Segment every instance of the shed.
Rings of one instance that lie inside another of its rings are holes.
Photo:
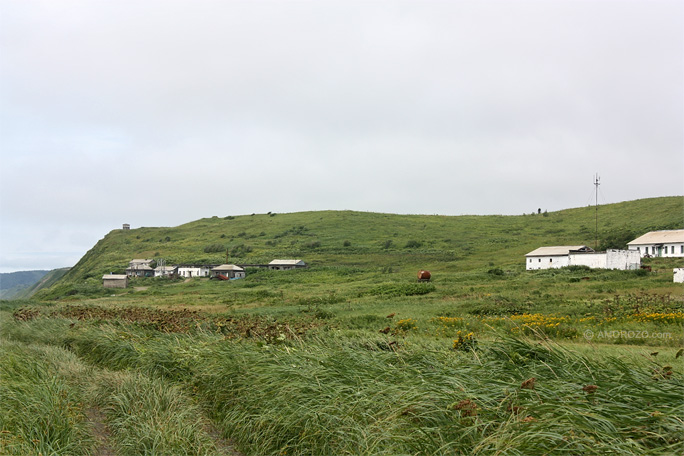
[[[103,284],[104,288],[126,288],[128,284],[128,276],[124,274],[109,274],[103,276]]]
[[[275,259],[269,263],[268,267],[272,270],[288,270],[307,267],[307,265],[304,261],[297,259]]]

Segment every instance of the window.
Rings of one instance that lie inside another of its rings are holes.
[[[684,254],[684,245],[681,245],[680,248],[681,248],[681,252],[680,253]]]
[[[553,260],[552,258],[549,258],[549,259],[550,264]]]
[[[645,247],[645,254],[648,255],[649,253],[649,248],[647,247]]]
[[[541,258],[539,258],[538,262],[541,262]]]

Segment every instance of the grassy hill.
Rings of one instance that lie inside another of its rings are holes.
[[[523,255],[541,245],[593,244],[594,207],[523,216],[422,216],[333,211],[207,218],[174,228],[147,228],[109,233],[51,288],[39,291],[31,300],[0,302],[0,378],[0,396],[9,399],[0,414],[0,453],[5,454],[120,454],[237,454],[355,454],[508,454],[525,455],[682,454],[683,379],[684,297],[681,285],[672,282],[672,268],[684,264],[681,258],[648,258],[652,270],[614,271],[573,267],[556,270],[525,271]],[[136,279],[124,290],[103,289],[101,275],[123,271],[131,258],[163,258],[169,263],[266,262],[276,258],[304,258],[312,267],[290,271],[249,270],[246,278],[237,281]],[[627,202],[599,207],[601,244],[616,247],[646,231],[684,227],[684,201],[680,196]],[[415,281],[419,267],[434,272],[430,284]]]
[[[541,245],[595,244],[595,207],[584,207],[543,214],[512,216],[466,216],[402,215],[346,211],[325,211],[279,214],[260,214],[207,218],[175,227],[141,228],[128,231],[114,230],[97,243],[63,278],[59,284],[82,283],[90,279],[99,283],[102,275],[112,272],[122,274],[131,258],[164,258],[167,264],[192,263],[266,263],[275,258],[301,258],[311,265],[328,266],[349,266],[361,268],[427,268],[438,271],[473,270],[487,268],[524,268],[523,255]],[[680,197],[663,197],[599,206],[599,237],[601,241],[626,242],[649,230],[682,228],[684,224],[684,199]]]

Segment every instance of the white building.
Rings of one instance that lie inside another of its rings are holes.
[[[579,252],[571,252],[568,259],[569,265],[581,265],[597,269],[607,269],[630,270],[639,269],[641,264],[641,257],[637,251],[623,250],[608,250],[605,252],[589,252],[585,253]]]
[[[157,277],[168,277],[177,274],[177,271],[178,267],[176,266],[157,266],[154,271],[154,276]]]
[[[677,268],[673,269],[673,281],[676,283],[684,283],[684,268]]]
[[[533,270],[565,267],[570,265],[569,260],[569,256],[570,252],[595,252],[591,248],[585,245],[576,245],[574,246],[559,246],[541,247],[525,255],[526,257],[526,270]]]
[[[178,265],[178,276],[188,278],[199,277],[209,277],[214,266],[212,265]]]
[[[295,259],[288,259],[284,260],[280,259],[275,259],[269,263],[268,268],[274,270],[287,270],[299,268],[303,268],[307,266],[305,262],[301,260]]]
[[[596,252],[589,247],[583,245],[581,246],[563,246],[541,247],[531,252],[526,255],[526,270],[533,270],[555,268],[560,268],[568,266],[585,266],[597,269],[615,269],[624,270],[639,269],[640,265],[640,256],[638,252],[626,250],[609,250],[605,252]]]
[[[654,231],[647,233],[628,243],[629,250],[635,250],[639,252],[641,257],[647,256],[654,257],[684,257],[684,230],[665,230],[661,231]]]

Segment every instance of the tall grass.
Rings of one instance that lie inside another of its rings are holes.
[[[213,436],[208,419],[186,391],[157,375],[150,376],[134,371],[121,370],[125,364],[116,354],[132,360],[141,353],[102,349],[104,344],[87,344],[88,337],[82,338],[76,353],[90,355],[77,357],[75,353],[61,347],[70,345],[67,335],[68,321],[44,320],[20,324],[8,330],[12,326],[4,319],[2,327],[4,335],[17,340],[0,339],[0,454],[87,455],[96,453],[103,432],[97,428],[106,428],[105,443],[120,455],[206,455],[233,454],[223,450],[224,444]],[[98,369],[84,363],[83,359],[93,359],[96,355],[101,362]],[[34,343],[26,344],[19,341],[28,337],[33,334]],[[103,423],[93,423],[91,416],[103,416]],[[120,340],[114,348],[123,349]],[[97,337],[97,330],[90,335]],[[97,346],[99,350],[89,351]]]
[[[681,398],[684,393],[681,368],[676,365],[672,348],[650,359],[619,356],[590,357],[546,341],[505,336],[496,341],[480,343],[475,351],[455,351],[438,340],[431,341],[418,335],[393,336],[361,332],[322,332],[306,338],[290,337],[272,340],[226,339],[217,333],[163,334],[131,325],[90,325],[80,323],[63,334],[63,342],[82,358],[103,368],[123,369],[133,383],[114,382],[103,396],[111,423],[130,423],[124,418],[147,390],[158,396],[156,381],[178,385],[172,396],[191,392],[224,434],[234,440],[247,455],[281,454],[296,455],[325,454],[528,454],[675,454],[682,451],[684,405]],[[129,438],[121,434],[120,441],[144,440],[137,429],[145,429],[143,412],[139,422],[124,426],[132,430]],[[141,410],[164,409],[171,397],[144,405]],[[31,323],[15,326],[12,338],[31,330]],[[180,400],[183,408],[193,404]],[[193,427],[192,419],[181,421]],[[202,448],[196,439],[193,448]],[[43,338],[54,342],[54,335]]]
[[[75,356],[56,347],[28,345],[0,339],[0,454],[18,455],[37,454],[48,455],[52,454],[89,455],[94,447],[94,441],[89,433],[82,402],[78,392],[63,377],[56,375],[57,370],[78,362]]]

